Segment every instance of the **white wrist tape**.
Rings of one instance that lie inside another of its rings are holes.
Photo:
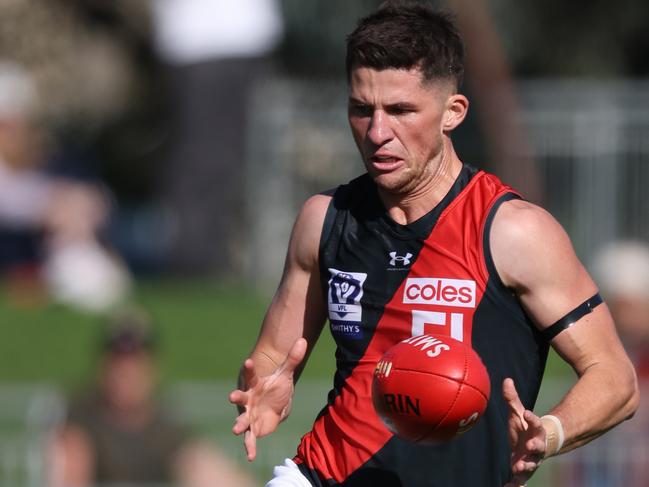
[[[542,423],[546,432],[546,457],[552,456],[558,454],[562,447],[565,439],[564,429],[560,420],[558,417],[549,414],[541,417]]]

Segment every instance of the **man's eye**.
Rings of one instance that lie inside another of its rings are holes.
[[[410,108],[411,107],[400,106],[396,106],[394,107],[390,107],[387,112],[393,115],[402,115],[414,112],[414,109]]]
[[[371,116],[372,112],[372,108],[371,107],[367,105],[357,104],[351,104],[349,108],[351,113],[357,116]]]

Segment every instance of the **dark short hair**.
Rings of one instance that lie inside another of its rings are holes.
[[[392,0],[383,3],[375,12],[359,20],[356,28],[347,38],[346,67],[348,82],[351,78],[351,71],[358,67],[367,67],[379,70],[390,69],[411,69],[417,66],[421,71],[424,82],[440,79],[448,79],[454,81],[457,89],[461,86],[464,70],[464,45],[451,14],[411,0]]]
[[[135,353],[143,351],[150,352],[154,351],[157,340],[153,327],[152,321],[148,314],[142,310],[134,308],[129,308],[116,311],[106,321],[101,342],[102,348],[106,354],[115,355],[121,355]]]

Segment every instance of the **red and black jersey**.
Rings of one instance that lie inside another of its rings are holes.
[[[492,175],[465,165],[448,194],[430,213],[409,225],[399,225],[390,218],[379,197],[376,186],[367,174],[336,189],[325,219],[319,256],[322,284],[329,312],[330,330],[337,344],[334,386],[311,431],[302,438],[294,461],[314,486],[440,487],[457,486],[502,486],[510,477],[510,451],[506,427],[508,410],[500,392],[503,378],[513,377],[525,408],[531,409],[537,397],[549,347],[526,315],[513,294],[499,279],[489,252],[489,228],[500,203],[519,196]],[[387,430],[372,408],[371,383],[376,363],[390,346],[410,336],[424,333],[446,334],[470,344],[480,355],[490,374],[492,393],[485,415],[473,429],[443,445],[420,445],[399,439]]]

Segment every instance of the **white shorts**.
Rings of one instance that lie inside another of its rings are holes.
[[[309,481],[300,471],[296,464],[292,460],[287,458],[282,465],[274,466],[273,473],[273,478],[267,483],[265,487],[312,487],[312,485]]]

